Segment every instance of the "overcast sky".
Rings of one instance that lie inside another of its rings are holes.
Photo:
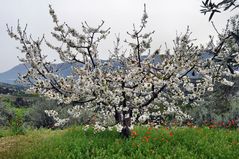
[[[9,38],[6,31],[6,22],[11,26],[16,26],[19,18],[22,25],[28,24],[28,32],[34,35],[34,37],[41,36],[44,32],[48,38],[53,26],[48,10],[48,4],[52,4],[61,22],[65,22],[74,27],[79,28],[82,21],[87,21],[90,25],[97,26],[103,19],[105,22],[105,27],[111,27],[111,35],[104,41],[100,47],[100,55],[104,60],[108,55],[108,50],[113,48],[112,40],[114,39],[114,33],[121,33],[122,40],[127,38],[126,31],[132,31],[132,23],[139,24],[143,11],[143,4],[147,3],[147,12],[149,16],[147,31],[155,30],[154,39],[152,49],[155,49],[167,42],[168,46],[172,46],[172,40],[175,38],[176,32],[185,32],[187,25],[189,25],[193,33],[192,37],[197,39],[197,43],[205,44],[208,40],[208,35],[216,35],[211,25],[208,21],[208,17],[200,13],[201,0],[0,0],[0,56],[0,72],[3,72],[11,68],[19,63],[17,57],[22,55],[16,50],[17,42]],[[236,13],[234,12],[228,12],[216,15],[213,20],[219,30],[224,27],[228,18]],[[52,59],[56,58],[56,55],[47,49],[46,54]]]

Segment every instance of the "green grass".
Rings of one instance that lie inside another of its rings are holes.
[[[2,137],[11,136],[12,134],[12,132],[9,128],[5,127],[1,127],[0,130],[0,139]]]
[[[7,137],[0,138],[0,158],[15,159],[27,158],[32,159],[32,158],[67,159],[67,158],[72,159],[76,158],[83,159],[93,158],[106,159],[122,159],[126,158],[135,159],[133,158],[141,159],[148,158],[152,159],[169,158],[174,158],[176,159],[181,158],[185,159],[190,158],[203,158],[201,159],[210,158],[225,159],[230,158],[235,159],[239,158],[239,132],[236,130],[212,129],[202,128],[176,128],[168,130],[164,128],[158,129],[151,129],[139,127],[135,128],[132,138],[128,139],[124,139],[115,131],[108,131],[97,133],[95,134],[92,129],[85,132],[79,127],[73,127],[68,129],[52,131],[50,130],[37,130],[27,131],[25,135],[15,136],[9,138]],[[8,147],[1,151],[1,143],[6,143],[5,147]],[[11,144],[12,141],[15,144]],[[12,146],[8,146],[9,143]]]

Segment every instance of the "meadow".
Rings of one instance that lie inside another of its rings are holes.
[[[200,158],[235,159],[239,158],[239,134],[238,130],[220,129],[211,129],[207,127],[199,128],[163,128],[156,128],[137,126],[132,131],[132,136],[128,139],[123,138],[116,130],[96,133],[95,134],[92,128],[85,131],[79,126],[75,126],[62,130],[51,130],[47,129],[31,130],[26,130],[25,135],[20,135],[8,136],[7,130],[3,133],[4,130],[0,131],[4,135],[0,139],[0,159],[30,159],[34,158],[45,159],[73,159],[80,158],[88,159],[92,158],[105,159],[124,159],[128,158],[133,159],[141,159],[148,158],[152,159],[169,158],[182,158],[187,159]]]
[[[174,126],[170,128],[163,126],[159,128],[146,127],[141,125],[136,126],[131,132],[131,137],[128,139],[123,138],[116,130],[95,133],[92,127],[85,132],[80,122],[63,129],[57,129],[53,130],[46,127],[43,128],[46,123],[51,124],[46,117],[41,115],[45,108],[41,108],[41,105],[47,105],[51,107],[55,106],[55,102],[40,99],[36,97],[28,97],[23,99],[27,101],[34,101],[30,106],[17,106],[14,101],[16,97],[12,96],[1,96],[2,106],[1,111],[12,116],[7,125],[0,127],[0,159],[50,159],[88,159],[92,158],[107,159],[124,159],[128,158],[133,159],[146,159],[175,158],[175,159],[182,158],[197,158],[237,159],[239,155],[239,131],[237,127],[230,122],[229,125],[221,126],[221,123],[204,123],[201,127],[192,125],[181,127]],[[42,125],[38,129],[36,125]],[[40,102],[35,101],[40,100]],[[29,121],[29,116],[31,120]]]

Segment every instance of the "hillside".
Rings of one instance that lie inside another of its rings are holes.
[[[19,85],[17,85],[5,83],[0,82],[0,94],[15,94],[13,93],[25,92],[23,91],[27,88],[26,87]]]
[[[25,65],[24,64],[20,64],[7,71],[2,73],[0,73],[0,82],[13,85],[21,85],[16,81],[18,80],[18,76],[19,74],[23,74],[27,72],[27,69]],[[70,74],[71,70],[71,68],[72,64],[66,63],[61,63],[60,64],[56,64],[52,65],[57,69],[60,68],[59,74],[65,77],[66,76]]]
[[[0,82],[4,83],[13,84],[17,84],[16,81],[18,78],[18,74],[22,74],[26,72],[27,69],[26,68],[23,64],[20,64],[16,66],[9,70],[2,73],[0,73]]]

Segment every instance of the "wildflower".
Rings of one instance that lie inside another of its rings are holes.
[[[171,131],[169,134],[172,138],[173,134]]]
[[[138,136],[137,132],[135,131],[131,131],[131,136],[134,138]]]
[[[150,134],[152,132],[147,131],[146,134]]]
[[[149,142],[149,139],[152,137],[150,136],[143,136],[142,142],[143,141]]]
[[[144,137],[145,141],[148,142],[149,142],[149,140],[145,135]]]
[[[155,141],[159,139],[157,138],[152,139]]]
[[[137,135],[137,132],[136,131],[132,131],[131,134],[133,135]]]

